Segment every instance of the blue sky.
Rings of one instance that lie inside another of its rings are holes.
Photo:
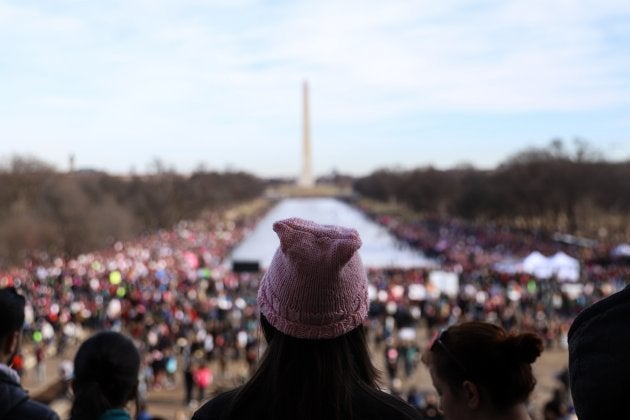
[[[430,165],[445,169],[465,162],[488,169],[529,146],[544,146],[557,136],[570,144],[575,137],[584,138],[614,161],[630,159],[630,2],[623,0],[372,1],[140,0],[97,1],[81,0],[0,0],[0,159],[6,159],[15,154],[35,156],[66,170],[69,154],[74,154],[78,167],[102,169],[115,173],[148,171],[156,158],[183,173],[202,165],[209,169],[241,169],[263,176],[289,176],[299,173],[300,163],[302,81],[309,80],[314,169],[318,175],[336,170],[361,176],[381,167],[409,168]]]

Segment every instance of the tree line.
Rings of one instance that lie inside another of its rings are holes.
[[[547,147],[526,149],[511,156],[493,170],[480,170],[473,167],[463,167],[447,170],[439,170],[431,167],[406,170],[382,169],[355,181],[354,188],[360,195],[377,200],[400,203],[422,214],[440,217],[456,217],[475,222],[501,222],[529,229],[539,229],[587,236],[614,241],[622,241],[630,239],[630,160],[623,162],[611,162],[604,159],[603,154],[587,143],[579,140],[571,147],[566,146],[562,140],[554,140]]]
[[[526,149],[511,156],[493,170],[480,170],[468,165],[442,171],[431,167],[408,169],[382,169],[362,178],[336,177],[325,181],[353,185],[354,191],[361,196],[381,201],[400,204],[426,217],[450,218],[455,217],[474,222],[502,223],[522,228],[566,233],[611,241],[630,241],[630,162],[611,162],[604,159],[602,154],[586,142],[577,141],[569,148],[560,140],[554,140],[547,147]],[[49,255],[76,255],[80,253],[109,246],[114,242],[173,226],[177,221],[195,219],[205,210],[217,210],[260,196],[267,186],[274,186],[274,180],[264,180],[244,172],[213,172],[201,168],[190,175],[181,175],[157,163],[152,174],[120,177],[97,171],[60,172],[46,163],[33,158],[15,157],[0,168],[0,266],[16,263],[34,252],[44,251]]]
[[[95,171],[59,172],[46,163],[33,158],[14,157],[4,167],[0,167],[0,266],[18,262],[33,252],[44,251],[50,255],[66,255],[73,256],[83,252],[109,246],[115,241],[130,238],[162,228],[170,227],[181,220],[197,218],[204,210],[220,209],[258,196],[264,191],[264,182],[255,176],[242,172],[216,172],[201,170],[186,176],[161,168],[151,175],[119,177]]]

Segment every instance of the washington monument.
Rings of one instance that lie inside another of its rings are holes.
[[[304,187],[313,187],[315,182],[314,181],[312,170],[311,156],[310,133],[309,108],[308,93],[308,86],[306,80],[303,85],[303,130],[302,153],[302,171],[298,183],[299,186]]]

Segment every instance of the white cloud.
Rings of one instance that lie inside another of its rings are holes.
[[[427,112],[523,113],[534,112],[573,112],[630,106],[630,3],[623,1],[514,0],[508,1],[306,1],[266,4],[252,0],[233,1],[126,1],[110,2],[31,2],[29,8],[17,1],[0,3],[0,94],[1,124],[13,128],[12,137],[86,138],[100,139],[135,136],[140,140],[161,141],[178,133],[192,137],[233,138],[233,144],[246,145],[253,135],[268,142],[299,137],[301,82],[308,78],[311,87],[312,113],[315,125],[342,124],[359,128],[367,123],[417,117]],[[43,122],[25,128],[12,122],[35,119]],[[224,147],[225,160],[237,148]],[[49,127],[46,134],[37,127]]]
[[[252,89],[270,93],[280,90],[288,93],[300,79],[307,77],[327,95],[340,92],[333,102],[340,106],[329,109],[332,117],[358,116],[370,111],[356,107],[356,99],[365,104],[398,96],[404,108],[505,110],[570,109],[627,103],[629,80],[619,89],[619,78],[630,70],[630,60],[622,50],[603,55],[602,29],[593,25],[614,11],[599,2],[588,9],[570,2],[513,2],[483,3],[462,14],[454,2],[429,10],[432,2],[363,2],[330,2],[289,4],[278,21],[261,23],[244,31],[226,31],[224,22],[201,20],[166,1],[150,8],[142,2],[119,3],[120,9],[110,11],[100,8],[98,20],[107,24],[89,28],[96,17],[43,15],[39,10],[12,16],[37,34],[36,27],[69,26],[89,40],[76,51],[65,49],[64,43],[74,47],[73,34],[56,34],[53,38],[61,45],[48,45],[44,30],[39,32],[40,48],[33,49],[54,68],[68,63],[55,62],[54,57],[59,55],[71,63],[77,73],[90,72],[94,78],[107,78],[111,94],[126,94],[138,88],[139,96],[151,91],[146,99],[196,99],[194,87],[200,85],[226,91]],[[256,14],[262,6],[249,3],[243,12]],[[390,104],[381,110],[398,112],[399,106]],[[606,80],[617,75],[614,90]]]

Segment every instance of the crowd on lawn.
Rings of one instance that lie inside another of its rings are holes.
[[[235,374],[229,367],[237,363],[253,370],[262,345],[258,331],[256,296],[261,273],[234,273],[226,263],[230,251],[253,230],[266,208],[255,213],[236,217],[217,212],[198,222],[182,222],[173,228],[142,237],[133,241],[117,242],[109,249],[84,254],[68,259],[38,253],[20,266],[0,272],[0,287],[15,286],[26,298],[25,350],[38,368],[48,356],[64,360],[67,347],[80,343],[93,330],[111,329],[129,334],[139,347],[142,358],[141,391],[184,383],[183,403],[190,404],[208,397],[226,378],[236,382],[245,380],[246,373]],[[375,357],[381,357],[385,368],[385,386],[422,410],[427,418],[439,418],[434,395],[423,393],[407,381],[418,365],[423,343],[440,327],[468,320],[492,321],[508,330],[531,331],[542,335],[548,348],[566,348],[568,330],[576,314],[587,306],[623,288],[630,280],[630,265],[622,261],[597,262],[601,248],[585,249],[528,232],[456,222],[439,224],[434,221],[403,222],[385,214],[363,211],[376,222],[385,226],[400,239],[437,260],[441,270],[456,274],[459,281],[458,293],[445,294],[429,281],[432,269],[367,269],[370,286],[370,306],[368,324]],[[524,273],[505,274],[494,269],[494,264],[502,258],[526,253],[534,250],[547,254],[560,250],[581,260],[580,292],[576,294],[556,279],[541,280]],[[566,404],[566,390],[559,389],[558,404]],[[38,381],[46,381],[43,371],[36,369]],[[217,362],[219,369],[214,372],[209,369],[209,362]],[[25,353],[15,366],[24,366]]]

